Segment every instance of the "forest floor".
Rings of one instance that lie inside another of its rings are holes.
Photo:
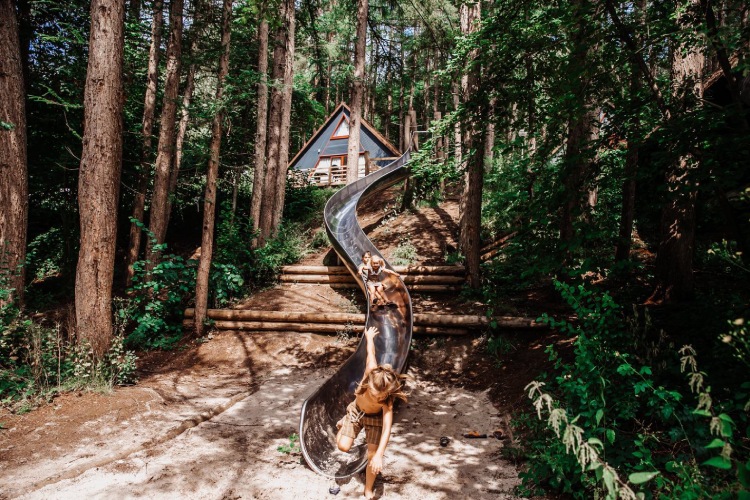
[[[301,403],[353,352],[359,340],[355,332],[342,331],[337,337],[302,333],[217,331],[201,342],[188,342],[175,351],[145,353],[139,361],[139,384],[103,394],[90,392],[68,393],[23,416],[0,412],[0,499],[85,498],[317,499],[334,498],[328,488],[340,486],[339,498],[359,498],[363,488],[363,473],[337,483],[313,473],[289,438],[298,431]],[[415,337],[410,355],[411,400],[398,408],[383,473],[375,485],[377,497],[400,499],[516,498],[519,465],[508,460],[517,441],[508,423],[519,411],[530,409],[523,389],[546,364],[545,346],[556,339],[549,331],[504,332],[512,351],[500,362],[486,352],[486,337],[482,332],[460,337]],[[361,207],[360,223],[387,259],[398,245],[407,240],[418,249],[419,264],[443,264],[446,248],[456,247],[458,201],[449,200],[439,206],[392,217],[395,193],[391,191],[382,199]],[[268,310],[353,312],[362,310],[363,302],[360,291],[334,290],[328,286],[288,284],[261,291],[235,307]],[[482,306],[455,295],[414,295],[414,312],[481,313]],[[516,300],[502,313],[534,316],[549,309],[545,290]],[[304,258],[303,264],[322,264],[324,252]],[[471,430],[490,436],[481,440],[462,437]],[[496,430],[502,431],[502,440],[491,437]],[[443,436],[450,438],[447,447],[439,444]]]

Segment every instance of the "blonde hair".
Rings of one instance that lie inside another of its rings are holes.
[[[390,364],[384,364],[378,366],[369,372],[368,376],[360,383],[355,391],[355,395],[361,395],[370,389],[379,394],[388,394],[384,404],[392,406],[396,399],[407,401],[408,394],[405,390],[405,382],[408,377],[396,372]]]

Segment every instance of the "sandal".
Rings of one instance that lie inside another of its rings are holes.
[[[463,434],[463,437],[468,438],[480,439],[487,438],[487,434],[480,434],[476,431],[471,431]]]

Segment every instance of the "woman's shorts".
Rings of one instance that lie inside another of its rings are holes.
[[[367,444],[379,445],[382,433],[382,428],[383,424],[382,413],[372,414],[366,414],[358,408],[355,400],[348,405],[346,414],[340,421],[341,425],[340,434],[355,439],[362,429],[365,429],[366,440]]]

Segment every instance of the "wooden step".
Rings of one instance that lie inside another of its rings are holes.
[[[420,275],[465,275],[465,267],[456,265],[454,266],[430,266],[411,265],[407,266],[392,266],[394,271],[400,274],[409,275],[419,274]],[[345,266],[323,266],[301,265],[282,266],[282,274],[308,274],[312,275],[323,274],[350,274],[348,270]]]
[[[209,309],[206,316],[210,319],[219,321],[242,322],[296,323],[309,324],[331,324],[344,325],[348,323],[362,325],[365,321],[365,315],[358,313],[305,312],[283,311],[267,311],[236,309]],[[536,322],[533,318],[505,316],[491,317],[476,315],[457,315],[414,313],[413,318],[414,326],[481,328],[493,323],[502,328],[542,328],[547,326]],[[184,318],[191,319],[194,315],[194,308],[184,310]]]
[[[315,275],[303,274],[281,274],[280,281],[287,283],[315,283],[319,284],[342,283],[356,283],[355,278],[349,274],[319,274]],[[426,284],[449,285],[458,285],[464,283],[465,279],[461,276],[437,275],[405,275],[403,278],[405,285]]]

